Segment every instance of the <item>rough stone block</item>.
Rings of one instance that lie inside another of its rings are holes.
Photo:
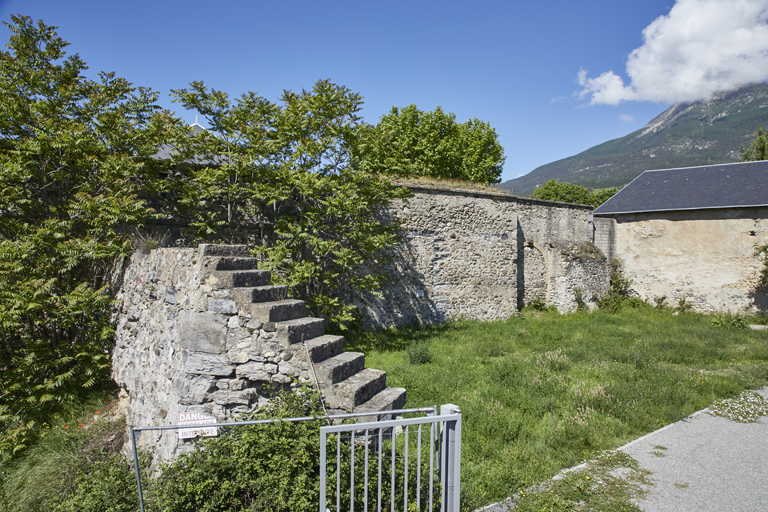
[[[256,391],[252,389],[245,389],[240,391],[226,391],[222,390],[214,392],[212,395],[212,399],[216,404],[224,406],[239,405],[248,405],[258,398]]]
[[[290,299],[287,300],[250,304],[250,310],[252,317],[264,323],[285,321],[304,317],[306,313],[305,301]]]
[[[384,389],[365,402],[359,405],[355,408],[355,412],[372,412],[401,409],[405,407],[406,399],[406,389],[402,388],[393,388],[389,387]],[[378,421],[382,418],[379,416],[366,416],[357,418],[356,421],[360,423]]]
[[[232,300],[225,299],[209,298],[208,301],[208,311],[214,313],[224,314],[229,315],[234,315],[238,312],[236,303]]]
[[[270,374],[266,371],[264,363],[260,362],[248,362],[237,367],[235,371],[238,378],[244,378],[253,381],[270,381]]]
[[[296,358],[301,361],[308,362],[307,353],[308,352],[312,361],[316,363],[334,356],[341,353],[343,349],[344,336],[323,335],[305,342],[306,350],[302,347],[298,348],[296,352]]]
[[[295,319],[276,323],[277,339],[282,345],[287,346],[314,338],[324,334],[324,320],[320,318],[311,318],[307,318]]]
[[[173,381],[175,385],[179,403],[184,405],[199,404],[204,402],[207,395],[212,389],[215,389],[215,377],[199,375],[186,375],[182,372],[177,372],[174,377]]]
[[[288,298],[288,287],[284,285],[266,285],[264,286],[259,286],[236,288],[233,293],[235,300],[240,304],[246,305],[252,303],[277,301]]]
[[[186,348],[191,352],[200,352],[218,354],[224,352],[225,348],[227,318],[221,315],[210,313],[202,313],[191,311],[187,311],[180,314],[179,319],[180,334],[182,347]]]
[[[247,245],[231,245],[209,244],[200,244],[198,247],[198,255],[200,258],[208,256],[215,257],[227,256],[234,257],[236,256],[241,257],[248,257],[249,253]]]
[[[245,270],[243,271],[213,271],[206,277],[206,283],[218,289],[225,288],[252,287],[259,287],[269,285],[271,278],[271,274],[269,271],[255,270]]]
[[[339,382],[359,372],[364,366],[365,357],[363,353],[343,352],[342,353],[315,364],[315,370],[319,383],[324,386],[329,386]]]
[[[385,388],[386,382],[386,372],[373,369],[364,369],[358,373],[333,385],[330,390],[327,397],[331,407],[338,408],[354,409],[354,407],[367,401]]]
[[[220,271],[233,270],[254,270],[258,269],[258,259],[250,257],[208,257],[203,264],[203,268],[207,270],[216,270]]]
[[[182,356],[182,369],[186,374],[207,375],[225,377],[232,375],[235,370],[235,366],[226,359],[214,354],[196,353],[185,352]]]

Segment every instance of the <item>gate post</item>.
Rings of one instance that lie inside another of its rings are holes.
[[[451,404],[441,405],[440,416],[458,415],[458,418],[444,421],[441,436],[441,451],[440,472],[442,487],[443,504],[442,511],[447,512],[459,512],[460,504],[460,468],[461,446],[461,412],[458,406]]]

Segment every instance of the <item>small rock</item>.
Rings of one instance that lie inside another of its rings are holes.
[[[208,301],[208,311],[213,313],[217,313],[230,315],[234,315],[238,312],[236,303],[233,300],[209,298]]]

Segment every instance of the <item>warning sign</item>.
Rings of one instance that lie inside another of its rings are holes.
[[[215,424],[217,420],[213,417],[203,413],[191,412],[185,412],[183,413],[179,413],[178,425],[192,425]],[[199,436],[204,436],[208,437],[217,436],[218,432],[218,427],[197,427],[199,428],[185,429],[179,429],[179,439],[190,439]]]

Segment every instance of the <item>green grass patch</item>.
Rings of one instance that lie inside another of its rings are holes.
[[[560,471],[709,406],[713,402],[765,384],[768,377],[768,332],[741,329],[729,324],[713,325],[710,317],[694,314],[673,315],[670,310],[628,309],[615,314],[600,311],[590,314],[559,315],[548,312],[530,312],[503,322],[462,321],[440,326],[401,328],[366,334],[347,343],[344,349],[366,352],[366,366],[388,371],[388,385],[408,389],[408,407],[453,403],[460,406],[463,412],[462,475],[463,507],[469,510],[505,498],[548,479]]]

